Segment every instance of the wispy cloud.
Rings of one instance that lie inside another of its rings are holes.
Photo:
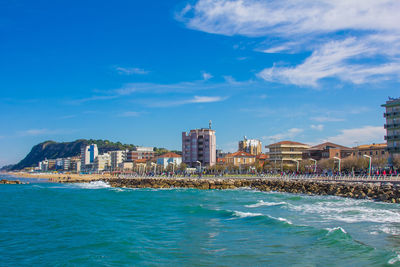
[[[340,134],[327,138],[327,140],[331,142],[349,146],[354,146],[355,143],[362,144],[369,144],[374,142],[378,143],[380,142],[384,142],[385,129],[381,126],[363,126],[365,127],[348,129],[341,130]]]
[[[124,75],[134,75],[132,74],[144,75],[149,73],[149,71],[139,68],[131,67],[133,68],[116,67],[115,68],[115,69],[119,74]]]
[[[226,35],[242,35],[250,37],[258,37],[263,36],[268,40],[262,43],[266,48],[256,50],[268,53],[287,53],[311,51],[311,55],[298,65],[292,66],[275,66],[266,68],[260,72],[258,76],[267,81],[304,86],[317,87],[320,80],[327,78],[335,78],[339,80],[356,84],[361,84],[391,79],[400,80],[400,25],[397,21],[400,8],[400,2],[396,0],[368,1],[348,0],[339,0],[335,1],[323,0],[308,1],[282,0],[261,1],[255,0],[198,0],[193,4],[189,4],[180,12],[176,14],[176,18],[181,21],[189,28],[210,33]]]
[[[346,120],[342,118],[340,118],[328,116],[315,116],[317,117],[312,117],[311,120],[318,122],[341,122]]]
[[[17,134],[19,136],[37,136],[46,135],[65,134],[70,134],[76,132],[76,130],[70,129],[52,129],[42,128],[40,129],[30,129],[18,131]]]
[[[151,107],[168,107],[179,106],[187,104],[200,104],[209,103],[220,102],[225,100],[229,97],[213,96],[194,96],[194,97],[186,99],[179,100],[165,101],[157,101],[153,100],[148,102],[147,105]]]
[[[202,72],[203,81],[204,80],[208,80],[212,78],[213,78],[213,74],[212,76],[211,74],[206,72]]]
[[[292,128],[284,132],[269,136],[263,136],[262,139],[265,140],[269,140],[270,142],[274,142],[281,141],[287,139],[291,139],[297,136],[303,132],[305,130],[298,128]]]
[[[323,131],[324,127],[324,125],[320,124],[316,125],[310,125],[310,128],[314,130],[321,131]]]
[[[120,117],[139,117],[142,113],[143,112],[131,111],[128,111],[124,112],[118,115]]]

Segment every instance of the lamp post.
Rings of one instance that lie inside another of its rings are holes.
[[[337,160],[338,160],[338,164],[339,174],[341,171],[341,159],[337,157],[332,157]]]
[[[198,162],[200,167],[199,168],[199,174],[201,171],[201,167],[202,165],[200,161],[196,161],[197,164]]]
[[[310,160],[314,162],[314,174],[316,172],[317,164],[317,160],[310,158]]]
[[[292,161],[296,162],[297,164],[297,173],[299,170],[299,161],[294,159],[289,159]]]
[[[367,155],[363,155],[363,157],[369,158],[369,176],[371,176],[371,169],[372,157]]]

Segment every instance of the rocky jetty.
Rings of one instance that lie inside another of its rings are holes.
[[[355,183],[345,182],[320,181],[314,180],[277,179],[265,178],[256,179],[246,178],[208,178],[196,179],[190,178],[109,178],[105,179],[97,179],[109,183],[112,187],[131,188],[183,188],[208,189],[235,189],[245,187],[261,191],[265,191],[284,192],[298,194],[321,195],[328,195],[360,199],[367,199],[392,203],[400,203],[400,185],[388,183],[365,183],[359,182]],[[60,182],[89,182],[82,180],[65,180]]]
[[[21,181],[17,180],[10,180],[2,179],[1,181],[0,179],[0,184],[23,184]]]

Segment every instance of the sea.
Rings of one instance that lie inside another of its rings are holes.
[[[12,185],[0,185],[0,266],[400,266],[400,205],[328,196],[315,196],[274,192],[262,192],[245,188],[233,190],[161,189],[139,189],[113,188],[103,182],[68,184],[58,184],[40,180],[18,178],[30,184]],[[0,176],[1,179],[13,177]]]

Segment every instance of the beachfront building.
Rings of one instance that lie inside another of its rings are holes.
[[[388,158],[389,154],[387,150],[387,144],[385,143],[381,143],[379,144],[373,144],[361,145],[354,148],[353,157],[358,158],[363,158],[365,154],[366,155],[370,156],[377,159],[383,159]]]
[[[232,153],[225,156],[225,163],[229,165],[239,166],[248,166],[254,164],[256,160],[256,156],[246,152],[242,151],[237,151],[239,152]]]
[[[109,152],[111,160],[111,166],[110,166],[112,171],[117,170],[119,166],[119,164],[125,161],[126,160],[128,151],[124,150],[119,150],[115,151],[111,151]]]
[[[329,142],[325,142],[325,143],[313,146],[307,149],[303,152],[303,159],[315,159],[313,160],[330,159],[336,157],[341,159],[344,158],[351,156],[353,154],[354,150],[351,148],[336,144]]]
[[[82,169],[91,169],[95,159],[98,155],[98,148],[96,144],[93,144],[89,145],[81,147],[81,165]]]
[[[386,112],[383,114],[386,119],[386,123],[384,127],[387,133],[386,134],[385,139],[387,143],[387,150],[389,154],[389,158],[390,158],[389,162],[391,165],[391,160],[395,154],[400,154],[400,98],[389,98],[389,100],[381,106],[386,108]]]
[[[243,141],[239,141],[238,150],[239,151],[243,151],[248,153],[252,155],[256,155],[256,156],[262,153],[262,144],[260,140],[252,139],[247,139],[245,135]]]
[[[204,166],[214,166],[216,163],[216,138],[215,131],[211,129],[211,122],[208,129],[203,128],[199,129],[190,130],[190,132],[182,132],[182,159],[184,163],[191,167],[199,167],[199,165]]]
[[[154,148],[152,147],[137,147],[132,151],[127,152],[127,161],[132,162],[133,162],[139,159],[144,159],[148,160],[153,159],[155,155]]]
[[[168,167],[169,164],[173,164],[176,166],[180,166],[180,165],[182,162],[182,156],[172,152],[169,152],[162,155],[157,158],[157,165],[161,165],[164,169]]]
[[[94,169],[94,171],[99,172],[109,169],[111,164],[111,158],[110,154],[106,153],[99,155],[95,158],[93,165]]]
[[[274,163],[282,166],[287,165],[292,166],[296,164],[296,161],[301,161],[303,157],[302,156],[304,151],[311,147],[310,146],[302,143],[290,141],[282,141],[280,142],[271,144],[265,147],[269,150],[266,154],[269,156],[269,160]]]

